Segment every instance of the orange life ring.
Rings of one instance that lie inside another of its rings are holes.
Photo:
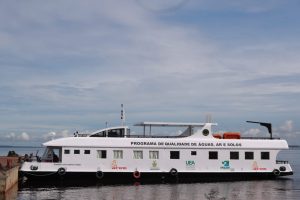
[[[139,179],[141,177],[141,173],[140,172],[136,170],[136,171],[133,172],[133,176],[135,179]]]

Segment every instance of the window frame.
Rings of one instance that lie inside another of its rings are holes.
[[[170,151],[170,159],[173,159],[171,160],[176,159],[180,159],[180,151]]]
[[[245,154],[245,160],[254,160],[254,152],[252,151],[246,151]]]
[[[149,159],[152,159],[153,160],[153,159],[159,159],[159,151],[153,151],[153,150],[151,150],[149,151]],[[155,154],[156,154],[156,155]],[[154,156],[155,155],[155,156]]]
[[[230,160],[239,160],[239,151],[230,151]]]
[[[80,149],[74,149],[74,152],[73,150],[74,154],[79,155],[80,153]]]
[[[261,152],[261,160],[270,160],[270,152],[269,152],[263,151],[265,152]]]
[[[209,160],[218,160],[218,151],[209,151],[209,156],[208,154]]]
[[[123,159],[124,155],[123,154],[123,150],[113,150],[113,158],[116,159]],[[116,157],[117,153],[116,155],[117,152],[121,153],[117,156]]]
[[[143,150],[133,150],[133,159],[138,160],[143,159]]]
[[[97,158],[100,159],[106,159],[107,157],[107,150],[97,150]]]

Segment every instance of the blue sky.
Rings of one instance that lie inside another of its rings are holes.
[[[75,0],[55,1],[16,1],[0,1],[0,144],[37,144],[48,139],[55,133],[56,137],[70,135],[77,130],[86,132],[105,127],[106,120],[110,125],[118,125],[120,121],[120,103],[125,104],[127,121],[129,125],[139,121],[162,121],[203,122],[207,113],[213,115],[213,120],[219,124],[217,131],[240,131],[246,135],[266,135],[266,131],[258,126],[246,124],[246,120],[268,121],[273,123],[275,135],[288,139],[293,144],[299,144],[300,134],[299,120],[300,80],[300,39],[299,10],[300,2],[296,0],[209,0],[99,0],[83,1]]]

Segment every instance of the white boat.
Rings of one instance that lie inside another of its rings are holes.
[[[215,135],[212,131],[212,126],[218,125],[213,123],[186,123],[164,122],[143,122],[135,125],[144,127],[143,135],[131,135],[129,127],[123,126],[106,128],[87,135],[77,134],[73,137],[55,139],[44,143],[45,149],[44,155],[36,161],[25,161],[20,170],[21,175],[27,177],[28,180],[83,180],[105,182],[160,181],[203,181],[267,179],[294,174],[288,161],[281,161],[277,160],[278,153],[289,148],[286,140],[271,137],[267,138],[242,138],[239,133],[227,133]],[[184,127],[185,131],[180,135],[172,137],[152,136],[151,127]],[[271,134],[271,124],[258,122],[269,129]],[[149,134],[145,134],[149,128]]]

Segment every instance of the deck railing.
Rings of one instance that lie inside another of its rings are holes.
[[[269,140],[272,138],[268,137],[241,137],[241,139],[258,139]],[[279,140],[282,139],[278,137],[274,138],[274,136],[272,139]]]

